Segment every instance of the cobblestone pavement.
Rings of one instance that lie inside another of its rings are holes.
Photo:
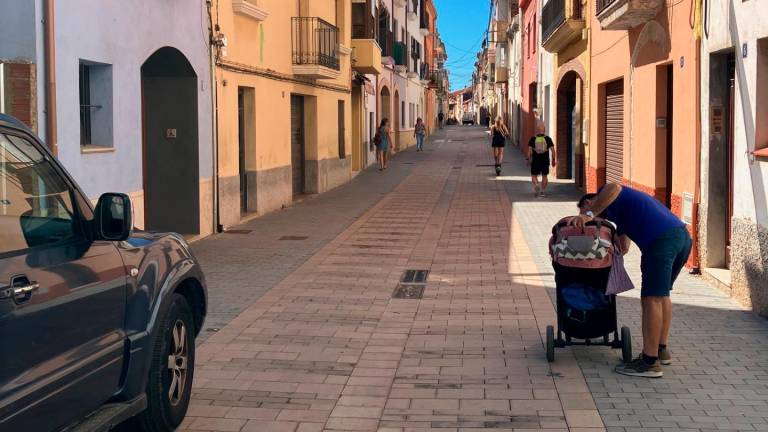
[[[608,431],[627,431],[730,430],[739,431],[768,430],[768,322],[745,310],[733,300],[698,277],[683,272],[675,286],[672,297],[674,306],[670,343],[670,349],[674,356],[674,365],[664,367],[664,379],[650,380],[620,376],[612,372],[612,367],[620,361],[620,352],[608,348],[588,347],[573,348]],[[551,228],[563,215],[575,214],[578,195],[570,183],[554,183],[549,198],[535,199],[529,184],[523,181],[505,182],[507,193],[519,199],[514,204],[514,211],[524,229],[542,279],[554,302],[554,283],[546,244]],[[641,353],[639,288],[621,296],[618,301],[620,325],[628,325],[632,330],[635,354]],[[640,283],[639,252],[635,246],[625,263],[638,288]],[[514,179],[525,179],[526,173],[520,157],[515,155]]]
[[[364,170],[350,183],[319,196],[311,196],[291,206],[258,218],[232,229],[250,231],[246,233],[230,233],[220,234],[192,244],[194,252],[203,265],[207,281],[211,288],[209,292],[209,311],[206,321],[206,329],[198,339],[198,343],[211,335],[210,331],[223,327],[270,289],[296,269],[323,246],[343,231],[401,182],[412,170],[414,165],[431,152],[431,148],[421,154],[406,152],[397,155],[384,176],[375,169]]]
[[[520,243],[516,250],[527,249],[518,227],[510,237],[511,205],[500,183],[489,177],[488,156],[485,131],[478,128],[454,128],[434,152],[407,156],[424,158],[398,186],[333,239],[199,347],[192,409],[182,428],[193,430],[303,430],[518,430],[603,428],[581,372],[572,357],[565,356],[552,372],[544,358],[537,316],[554,316],[553,309],[544,291],[526,284],[524,275],[530,263],[509,255],[511,240]],[[430,269],[423,300],[390,298],[405,269]],[[254,271],[246,260],[239,266],[225,259],[245,284]],[[200,257],[220,256],[214,241],[197,244]],[[225,290],[231,282],[211,277],[211,291]],[[366,180],[375,183],[388,174]]]
[[[545,247],[551,225],[560,215],[571,213],[575,196],[571,185],[557,184],[548,199],[533,199],[519,156],[510,154],[503,177],[492,177],[487,136],[482,128],[454,127],[437,134],[424,153],[399,154],[388,173],[364,172],[349,185],[247,224],[250,235],[225,234],[194,244],[208,276],[214,317],[205,327],[221,327],[198,347],[192,406],[181,430],[210,431],[523,431],[590,431],[663,428],[676,431],[688,426],[721,430],[732,424],[756,431],[766,420],[768,349],[765,344],[768,326],[698,280],[685,276],[675,294],[677,318],[672,332],[676,365],[666,368],[663,380],[621,379],[610,370],[619,357],[605,348],[559,350],[555,364],[545,362],[542,341],[543,328],[556,320],[551,298],[552,278]],[[421,299],[393,299],[392,295],[405,269],[431,270]],[[638,343],[638,300],[630,294],[620,300],[621,320],[632,326]],[[285,235],[310,237],[305,240],[277,240]],[[628,265],[638,265],[633,255]]]

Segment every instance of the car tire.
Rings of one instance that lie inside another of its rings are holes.
[[[186,415],[190,400],[194,373],[195,335],[194,319],[189,305],[185,298],[178,294],[174,294],[162,320],[160,330],[154,344],[146,390],[147,396],[147,408],[135,418],[137,428],[145,432],[168,432],[176,430]]]

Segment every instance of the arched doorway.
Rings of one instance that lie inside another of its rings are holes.
[[[393,133],[394,145],[394,150],[399,152],[400,148],[400,139],[401,115],[401,107],[400,96],[398,90],[395,90],[394,97],[394,118],[392,122],[393,126],[392,129]]]
[[[198,234],[200,230],[198,113],[197,98],[197,76],[192,66],[180,51],[171,47],[163,47],[151,55],[141,67],[143,150],[143,168],[145,229],[149,230],[178,232],[184,234]]]
[[[392,123],[391,112],[391,96],[388,87],[385,86],[381,88],[380,95],[380,100],[378,116],[378,121],[376,126],[378,127],[383,119],[386,118],[390,120],[390,123]]]
[[[571,70],[562,75],[557,88],[557,99],[556,126],[557,130],[556,143],[558,157],[556,173],[557,178],[564,179],[574,179],[577,187],[583,187],[585,174],[583,143],[581,138],[583,95],[583,81],[577,72]]]

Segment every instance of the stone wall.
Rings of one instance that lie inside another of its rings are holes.
[[[732,222],[731,253],[731,295],[762,316],[768,316],[768,228],[757,224],[752,220],[744,218],[734,218]]]

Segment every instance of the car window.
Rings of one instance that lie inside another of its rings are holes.
[[[32,247],[48,245],[72,239],[76,236],[76,221],[73,210],[72,191],[54,166],[31,142],[17,136],[0,133],[0,253],[12,252]]]

